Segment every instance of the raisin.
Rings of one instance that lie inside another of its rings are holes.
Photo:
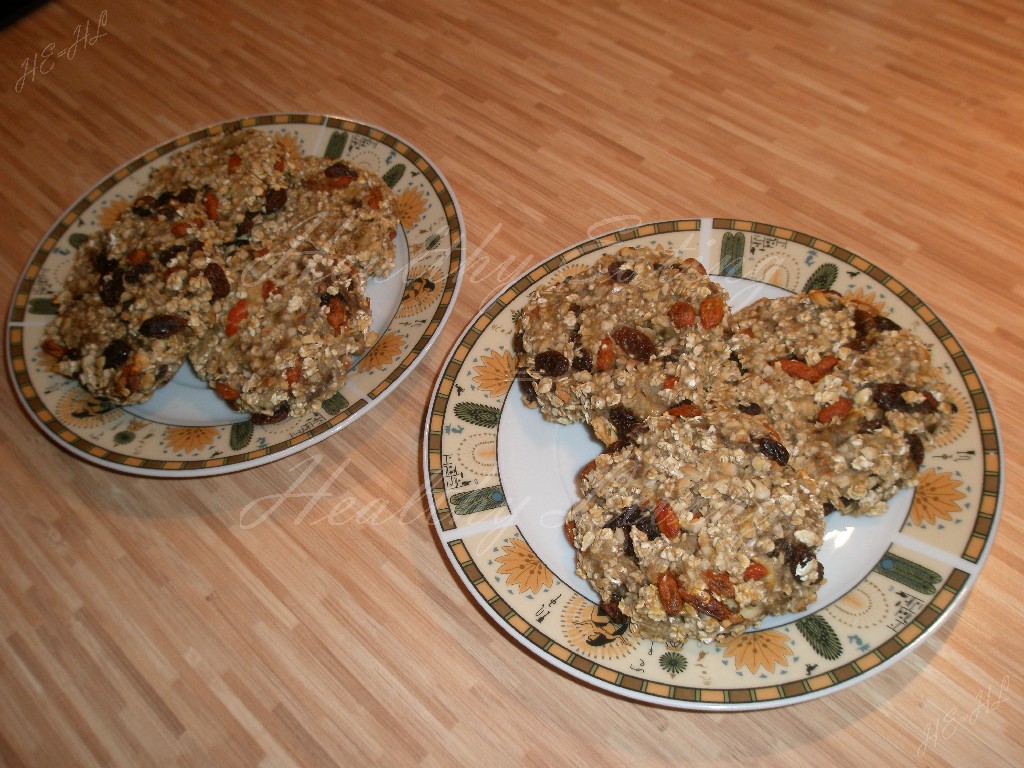
[[[668,616],[674,616],[678,615],[682,612],[684,604],[683,598],[680,592],[678,581],[672,573],[666,571],[658,576],[657,581],[657,586],[660,602],[663,609]]]
[[[729,360],[735,364],[740,374],[746,374],[747,370],[743,364],[740,357],[737,352],[734,350],[730,352]]]
[[[781,555],[785,563],[795,578],[799,578],[796,573],[817,557],[813,548],[794,540],[781,539],[775,542],[775,549],[769,556],[773,557]],[[819,561],[818,570],[815,578],[805,580],[809,583],[814,583],[821,580],[823,570]]]
[[[735,590],[728,574],[723,572],[718,572],[706,570],[704,574],[708,589],[712,593],[720,597],[731,598],[735,598]]]
[[[753,580],[759,580],[763,578],[768,574],[768,570],[766,566],[753,560],[746,568],[744,572],[744,580],[748,581]]]
[[[107,256],[105,249],[93,254],[90,259],[93,270],[101,276],[104,276],[112,272],[117,266],[117,262]]]
[[[134,264],[128,267],[124,272],[124,281],[130,284],[138,284],[143,276],[153,272],[153,265],[150,263],[143,263],[141,264]]]
[[[251,415],[251,420],[254,425],[267,425],[276,424],[281,422],[288,418],[290,410],[290,406],[288,402],[284,400],[275,410],[272,414],[265,414],[255,413]]]
[[[189,204],[194,202],[196,198],[197,192],[195,189],[189,188],[184,188],[177,193],[176,196],[177,200],[185,204]]]
[[[894,321],[887,317],[879,316],[875,318],[875,329],[877,332],[896,331],[902,330],[902,327]]]
[[[659,500],[655,505],[653,513],[655,521],[659,530],[666,538],[673,539],[678,537],[681,533],[678,518],[670,505],[663,500]]]
[[[577,483],[582,484],[593,470],[596,469],[596,460],[592,460],[585,464],[577,474]]]
[[[356,175],[356,171],[343,162],[339,161],[327,167],[324,171],[325,176],[329,178],[354,177]]]
[[[855,338],[857,343],[856,348],[859,352],[867,348],[868,344],[867,339],[875,326],[875,316],[867,311],[857,308],[854,312],[854,328],[856,336]]]
[[[823,515],[827,516],[839,511],[838,507],[837,507],[830,501],[825,501],[823,505]]]
[[[169,191],[165,191],[160,193],[157,197],[155,202],[157,206],[166,206],[174,200],[174,195]]]
[[[287,189],[270,189],[265,193],[264,212],[268,214],[274,213],[284,207],[287,201]]]
[[[616,529],[620,528],[625,529],[624,553],[635,558],[635,551],[630,533],[630,528],[636,528],[644,533],[649,541],[652,541],[662,534],[650,510],[639,505],[633,504],[622,509],[619,514],[604,524],[604,528]]]
[[[257,214],[251,211],[248,211],[244,213],[243,219],[236,227],[235,234],[236,240],[239,239],[243,240],[247,239],[253,227],[254,219]]]
[[[538,399],[534,381],[521,369],[515,377],[520,391],[525,401],[530,404],[536,403]]]
[[[699,595],[684,595],[683,599],[698,611],[719,621],[723,621],[733,615],[732,611],[723,603],[707,593],[703,593]]]
[[[642,425],[642,420],[631,410],[628,407],[618,404],[609,409],[608,417],[615,428],[619,439],[625,439],[638,427]]]
[[[224,382],[218,382],[214,385],[214,389],[217,395],[226,401],[233,401],[238,399],[241,394],[239,390]]]
[[[647,510],[636,504],[632,504],[621,509],[618,515],[612,518],[602,526],[606,528],[614,529],[631,527],[639,524],[641,520],[645,515],[649,514]]]
[[[602,450],[602,454],[614,454],[623,450],[627,447],[632,444],[632,440],[627,439],[623,440],[617,440],[609,444]]]
[[[137,248],[125,255],[125,262],[129,265],[135,266],[149,262],[150,257],[148,252],[145,249]]]
[[[854,314],[854,325],[856,336],[855,342],[851,345],[858,351],[863,351],[871,345],[872,341],[869,337],[874,333],[901,330],[901,326],[887,317],[873,314],[862,309],[855,309]]]
[[[218,263],[210,263],[204,269],[204,274],[211,287],[213,300],[218,300],[227,297],[231,291],[231,285],[223,268]]]
[[[524,334],[523,330],[519,330],[513,335],[512,344],[513,351],[517,354],[525,354],[525,349],[523,345],[523,340]]]
[[[880,430],[886,426],[886,423],[884,419],[879,418],[879,419],[866,420],[858,427],[857,432],[860,434],[866,434]]]
[[[103,351],[104,362],[103,369],[119,368],[128,360],[132,353],[132,348],[124,339],[118,339],[111,342]]]
[[[112,272],[105,276],[100,286],[99,293],[102,303],[109,308],[115,308],[119,303],[124,287],[124,271],[120,268],[114,268]]]
[[[911,461],[913,462],[915,469],[919,469],[923,463],[925,456],[925,449],[922,440],[917,434],[907,433],[905,439],[908,445]]]
[[[599,611],[603,612],[613,623],[623,625],[629,623],[629,618],[622,613],[619,607],[619,600],[613,597],[610,600],[601,602],[598,607]]]
[[[41,347],[44,353],[60,360],[64,359],[66,355],[66,348],[57,342],[50,339],[46,339],[41,343]]]
[[[175,244],[177,245],[170,246],[160,251],[157,255],[157,259],[162,265],[166,266],[181,252],[185,251],[186,247],[182,244]]]
[[[562,354],[554,350],[547,350],[536,355],[534,362],[538,371],[544,375],[549,376],[560,376],[564,374],[569,370],[570,364],[569,360]]]
[[[339,334],[342,327],[348,325],[349,313],[342,298],[335,296],[329,302],[327,306],[328,312],[326,319],[327,323],[333,330],[335,335]],[[268,298],[273,289],[272,286],[267,286],[268,282],[272,283],[272,281],[264,281],[264,299]]]
[[[580,349],[574,357],[571,364],[572,369],[578,371],[592,372],[594,363],[591,355],[586,349]]]
[[[132,213],[140,217],[147,217],[152,216],[153,210],[157,205],[157,201],[153,196],[145,195],[134,201],[131,208]]]
[[[636,271],[630,268],[624,267],[622,262],[616,261],[609,264],[608,273],[613,281],[624,284],[631,282],[636,276]]]
[[[643,362],[647,361],[656,354],[656,347],[647,335],[635,328],[627,326],[620,326],[613,331],[612,336],[614,340],[630,358]]]
[[[140,324],[139,331],[140,334],[149,338],[167,338],[180,332],[187,327],[187,320],[181,316],[165,314],[166,315],[156,315],[146,319]]]
[[[786,465],[789,460],[789,452],[780,442],[770,437],[761,437],[753,440],[753,443],[757,446],[760,453],[772,461],[780,465]]]
[[[117,378],[117,384],[119,388],[128,392],[135,392],[139,390],[142,379],[142,372],[140,368],[134,364],[130,364],[125,366]]]
[[[909,402],[902,396],[908,392],[915,392],[908,386],[901,383],[879,383],[874,386],[873,395],[874,402],[884,411],[895,410],[906,413],[933,413],[938,407],[938,402],[930,392],[920,392],[922,399],[917,402]]]
[[[752,416],[756,416],[762,414],[762,407],[756,403],[752,403],[748,404],[741,404],[737,406],[738,410],[745,414]]]
[[[563,532],[567,540],[570,544],[574,544],[575,540],[576,525],[575,521],[568,517],[563,521]]]

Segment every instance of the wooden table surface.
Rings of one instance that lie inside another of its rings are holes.
[[[1012,765],[1024,758],[1022,551],[1024,535],[1017,505],[1024,458],[1024,334],[1020,253],[1024,230],[1024,6],[1010,0],[827,0],[610,4],[440,1],[306,4],[292,0],[153,3],[58,0],[2,29],[0,288],[8,297],[39,239],[82,193],[128,159],[180,133],[243,115],[276,112],[335,113],[384,127],[414,144],[445,174],[461,205],[467,235],[465,272],[456,307],[436,344],[397,393],[331,439],[276,463],[215,478],[160,480],[124,475],[88,464],[54,445],[30,422],[9,386],[0,388],[2,492],[0,523],[0,764],[7,765],[726,765]],[[956,613],[903,660],[854,686],[815,700],[756,713],[686,712],[633,702],[578,682],[525,652],[477,608],[447,563],[422,500],[377,524],[333,526],[294,497],[259,527],[240,526],[240,512],[255,499],[289,492],[309,455],[319,457],[306,488],[400,509],[421,495],[421,428],[435,377],[465,325],[495,292],[524,268],[594,233],[647,220],[722,216],[781,225],[843,245],[908,284],[956,333],[981,374],[999,418],[1005,487],[1001,524],[978,583]],[[88,20],[94,33],[103,13],[103,36],[31,74],[32,59],[67,48]],[[349,461],[336,482],[330,470]]]

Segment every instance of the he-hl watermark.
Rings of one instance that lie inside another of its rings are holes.
[[[58,50],[56,43],[49,43],[39,52],[23,60],[20,75],[15,84],[15,91],[21,94],[27,81],[35,83],[37,75],[46,76],[54,69],[56,59],[71,61],[75,58],[80,46],[83,51],[96,44],[100,38],[104,37],[108,34],[103,31],[107,24],[108,11],[102,10],[94,26],[92,20],[87,20],[84,26],[80,23],[74,29],[72,42]]]
[[[998,709],[1000,705],[1009,700],[1008,694],[1010,683],[1010,676],[1005,674],[996,687],[992,683],[977,692],[974,698],[974,705],[966,711],[954,706],[937,716],[926,728],[925,736],[917,750],[918,757],[924,757],[930,749],[937,749],[940,741],[948,741],[959,733],[975,726],[981,717]]]

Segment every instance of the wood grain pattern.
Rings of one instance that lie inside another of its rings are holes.
[[[427,359],[393,396],[336,437],[268,466],[218,478],[163,481],[124,476],[88,465],[52,445],[21,412],[10,386],[2,388],[0,567],[0,763],[7,765],[634,765],[687,763],[781,765],[1014,765],[1022,758],[1024,615],[1018,595],[1024,533],[1015,500],[1021,492],[1024,331],[1019,310],[1024,293],[1019,253],[1024,237],[1024,8],[1010,0],[947,2],[706,0],[684,3],[384,2],[309,5],[292,0],[169,4],[63,0],[47,4],[0,32],[4,63],[0,287],[8,297],[39,238],[81,193],[128,158],[185,131],[241,115],[285,111],[340,114],[385,127],[415,144],[442,170],[460,201],[467,227],[467,269],[453,318]],[[642,705],[596,691],[540,663],[497,630],[466,595],[434,540],[422,495],[420,432],[433,379],[467,321],[511,276],[587,235],[646,220],[718,215],[772,223],[819,236],[862,255],[913,288],[956,332],[983,377],[1000,418],[1007,500],[991,556],[965,606],[904,661],[844,692],[784,709],[738,715],[686,713]],[[106,12],[105,36],[62,57],[88,19],[94,24]],[[245,515],[277,499],[281,503],[257,526]],[[52,45],[48,71],[24,71]],[[346,509],[370,510],[361,521],[341,514]]]

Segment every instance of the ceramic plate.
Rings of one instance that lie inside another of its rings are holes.
[[[1001,456],[994,417],[985,391],[964,350],[941,321],[909,289],[862,258],[830,243],[779,227],[726,219],[657,222],[589,240],[557,254],[517,279],[477,316],[455,347],[436,384],[425,430],[424,471],[430,482],[433,519],[443,548],[466,588],[503,630],[551,665],[602,689],[647,702],[685,709],[736,710],[773,707],[814,698],[846,687],[888,666],[921,642],[961,601],[978,574],[995,531],[1002,486]],[[759,298],[826,287],[874,305],[926,340],[945,378],[944,395],[957,406],[956,416],[928,453],[917,489],[899,492],[881,517],[853,519],[831,514],[821,554],[828,582],[806,612],[771,618],[758,629],[720,643],[674,645],[642,639],[598,610],[592,588],[574,573],[574,553],[562,532],[563,515],[578,497],[573,478],[601,449],[584,426],[551,424],[523,405],[516,386],[512,337],[516,316],[533,290],[559,280],[623,245],[659,246],[698,260],[729,289],[734,310]]]
[[[447,320],[459,287],[464,253],[464,235],[460,211],[451,190],[437,169],[407,142],[377,128],[334,116],[273,114],[221,123],[174,139],[129,162],[87,193],[61,218],[41,242],[20,279],[10,313],[7,335],[8,367],[23,405],[48,437],[81,458],[122,471],[157,476],[194,476],[231,472],[283,458],[327,438],[355,420],[392,391],[417,364]],[[184,146],[240,125],[277,134],[303,154],[338,157],[378,172],[395,192],[402,226],[397,239],[396,269],[389,277],[369,280],[368,289],[378,340],[354,365],[343,389],[326,399],[317,411],[273,425],[254,425],[247,415],[233,412],[186,366],[148,402],[120,409],[93,397],[73,381],[50,373],[38,343],[55,310],[52,301],[69,271],[75,249],[91,232],[109,225],[130,202],[152,170]]]

